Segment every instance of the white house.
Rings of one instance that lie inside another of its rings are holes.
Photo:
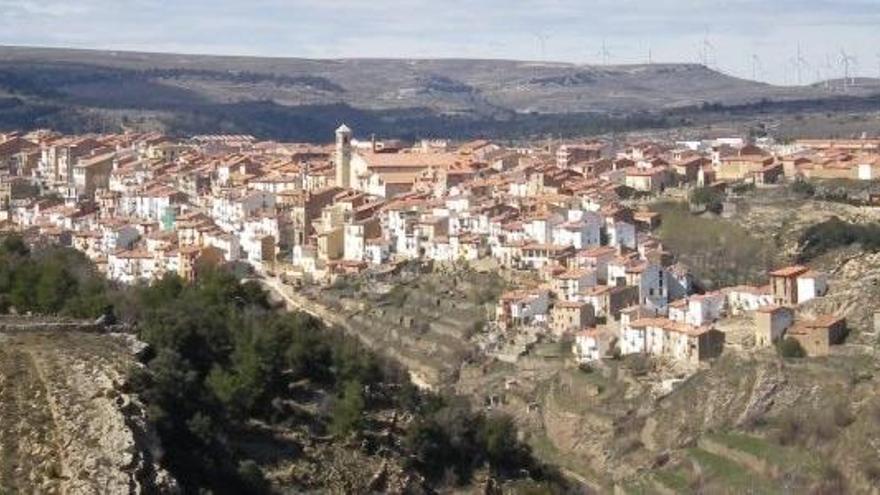
[[[343,255],[343,259],[351,261],[363,261],[365,253],[365,242],[364,225],[360,223],[354,223],[344,225]]]
[[[128,251],[122,250],[108,254],[107,276],[112,280],[118,281],[127,284],[133,284],[137,282],[149,282],[161,276],[159,264],[156,258],[151,254],[143,250]]]
[[[384,239],[378,238],[367,239],[364,248],[364,259],[369,263],[377,265],[384,263],[390,258],[391,250],[390,242]]]
[[[104,253],[111,253],[120,250],[126,250],[131,249],[140,237],[140,233],[136,227],[131,225],[100,224],[99,229],[102,235],[102,249]]]
[[[539,244],[549,244],[552,240],[552,231],[554,226],[562,223],[562,218],[558,215],[545,214],[534,217],[527,221],[523,222],[523,228],[527,236],[535,242]]]
[[[253,218],[244,222],[239,239],[241,250],[245,258],[251,263],[259,266],[263,261],[266,254],[264,241],[267,237],[271,237],[274,241],[276,247],[280,236],[278,218],[274,216],[267,215]]]
[[[534,324],[547,322],[550,302],[549,291],[542,289],[534,289],[532,290],[516,290],[505,293],[500,298],[496,311],[496,322],[505,327],[520,324]]]
[[[774,305],[774,300],[773,295],[769,286],[760,287],[748,286],[733,286],[722,290],[727,299],[726,303],[731,313],[735,315],[740,313],[754,311],[761,307],[765,306]]]
[[[241,230],[243,221],[258,213],[273,213],[275,208],[275,195],[269,192],[252,190],[242,193],[237,191],[215,197],[212,204],[211,215],[217,224],[227,232]]]
[[[579,293],[588,288],[596,286],[597,283],[595,270],[587,269],[572,269],[559,274],[553,277],[552,283],[554,293],[558,299],[569,301],[573,301],[577,299]]]
[[[649,355],[670,358],[677,361],[692,363],[719,355],[724,343],[724,334],[707,326],[696,326],[672,321],[666,318],[642,318],[629,323],[631,328],[644,331],[644,353]]]
[[[726,301],[725,295],[720,292],[714,292],[702,295],[695,295],[688,298],[679,300],[669,305],[669,320],[696,326],[702,326],[716,321],[721,317]]]
[[[624,247],[632,249],[636,249],[637,241],[636,230],[634,225],[626,222],[616,221],[607,225],[608,235],[608,244],[611,246],[620,247]]]
[[[579,332],[575,337],[572,349],[574,356],[578,363],[585,364],[592,362],[598,361],[601,357],[599,333],[598,329],[590,329]]]
[[[632,327],[632,322],[639,320],[643,318],[652,317],[657,315],[657,311],[641,306],[633,306],[620,311],[620,329],[619,344],[622,355],[640,353],[644,353],[646,349],[646,332],[644,328],[640,327]]]
[[[827,292],[828,288],[827,283],[827,275],[823,273],[811,270],[797,277],[797,299],[799,304],[815,298],[824,296]]]
[[[218,231],[206,232],[203,236],[203,241],[204,245],[216,248],[224,253],[224,259],[229,262],[239,260],[241,250],[238,236],[217,230]]]
[[[664,312],[669,300],[668,295],[668,290],[667,273],[660,264],[647,263],[637,266],[628,268],[626,272],[634,274],[638,277],[639,294],[641,303]]]

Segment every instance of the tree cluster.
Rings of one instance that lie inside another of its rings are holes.
[[[800,253],[798,257],[800,262],[808,261],[834,249],[860,243],[862,249],[872,251],[880,250],[880,226],[873,224],[856,224],[846,222],[837,217],[833,217],[825,221],[814,225],[804,231],[799,240]]]
[[[85,257],[76,251],[65,249],[51,248],[32,253],[20,237],[10,236],[0,240],[0,311],[6,313],[10,312],[79,317],[96,317],[107,307],[106,282]]]
[[[523,471],[540,480],[554,477],[546,468],[535,463],[528,446],[517,440],[517,429],[511,418],[503,415],[488,415],[472,411],[462,400],[454,398],[448,401],[436,400],[430,403],[408,430],[405,443],[411,454],[411,464],[433,482],[451,486],[458,486],[469,482],[475,470],[487,466],[493,475],[503,478],[517,477]]]
[[[147,415],[161,438],[164,454],[162,461],[189,493],[262,493],[270,489],[257,463],[236,446],[236,435],[246,431],[251,420],[286,426],[306,425],[313,431],[340,439],[365,435],[370,426],[370,411],[393,409],[414,416],[402,444],[403,456],[432,483],[446,482],[446,473],[454,473],[454,484],[467,484],[474,470],[486,466],[499,476],[519,477],[524,470],[535,477],[545,473],[518,438],[514,423],[504,416],[490,417],[472,411],[462,400],[452,401],[417,390],[404,371],[363,348],[359,342],[302,313],[285,313],[273,308],[264,290],[256,282],[241,282],[230,270],[202,270],[197,281],[190,284],[171,274],[148,286],[118,287],[105,281],[85,258],[69,248],[30,249],[17,237],[0,238],[0,309],[94,317],[111,308],[121,320],[133,324],[150,349],[145,365],[132,373],[131,385],[147,406]],[[282,406],[303,382],[328,393],[330,403],[316,416],[304,417]]]

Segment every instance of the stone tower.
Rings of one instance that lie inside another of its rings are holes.
[[[336,185],[339,187],[348,188],[352,187],[351,180],[351,169],[352,147],[351,143],[352,133],[351,129],[343,124],[335,131],[336,137],[335,166],[336,178]]]

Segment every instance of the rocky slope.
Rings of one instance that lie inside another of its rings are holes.
[[[127,376],[132,367],[138,366],[135,356],[139,346],[130,336],[53,329],[55,324],[45,325],[19,321],[11,326],[6,319],[0,327],[0,493],[130,493],[175,492],[177,482],[157,464],[162,452],[159,443],[145,419],[144,409],[138,398],[127,391]]]
[[[516,416],[539,456],[584,479],[599,492],[610,492],[613,486],[627,493],[805,493],[832,485],[846,488],[822,493],[871,493],[880,472],[877,461],[880,425],[878,364],[873,354],[849,348],[827,359],[782,361],[770,350],[754,353],[729,353],[710,368],[699,372],[666,396],[660,393],[647,377],[634,378],[626,362],[610,363],[611,369],[586,373],[575,369],[561,370],[530,383],[523,378],[494,389],[486,379],[483,393],[499,397],[500,407]]]

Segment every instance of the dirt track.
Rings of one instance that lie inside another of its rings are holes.
[[[130,369],[137,364],[133,357],[130,339],[122,336],[62,331],[41,331],[0,334],[0,493],[143,493],[169,480],[166,473],[157,467],[152,452],[159,449],[144,418],[142,405],[124,390]]]
[[[58,434],[54,418],[48,405],[47,391],[29,348],[29,341],[33,336],[0,337],[0,426],[0,493],[23,493],[37,489],[43,493],[58,493],[62,490],[60,476],[62,460],[58,443]]]

